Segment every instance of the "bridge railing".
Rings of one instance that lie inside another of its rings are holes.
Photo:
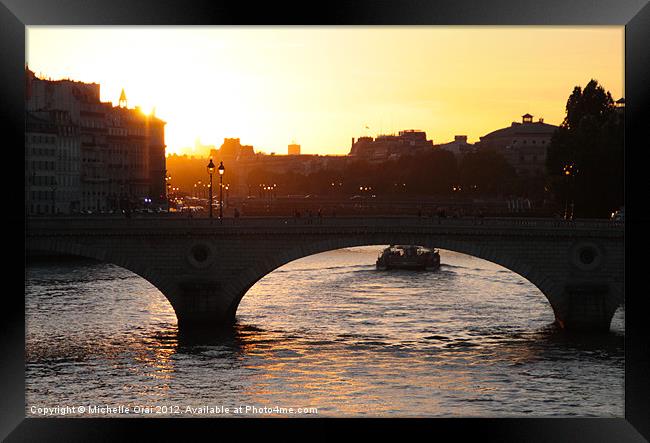
[[[364,217],[353,216],[325,217],[256,217],[226,218],[221,221],[217,218],[177,216],[171,214],[160,216],[146,216],[126,218],[122,216],[52,217],[43,217],[27,218],[27,231],[33,226],[87,227],[95,229],[126,227],[170,228],[193,227],[236,227],[264,228],[296,226],[351,227],[382,227],[393,226],[398,227],[433,226],[491,228],[509,228],[550,229],[555,228],[574,229],[623,229],[624,223],[605,219],[580,219],[571,221],[558,219],[542,218],[486,217],[448,217],[386,216]]]

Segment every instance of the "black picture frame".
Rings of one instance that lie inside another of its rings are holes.
[[[459,441],[467,438],[494,441],[617,442],[650,440],[650,344],[644,337],[646,318],[642,274],[648,244],[646,231],[650,224],[645,207],[647,185],[641,151],[648,145],[642,141],[648,121],[650,65],[650,7],[647,0],[554,0],[550,1],[520,0],[475,1],[469,0],[337,1],[283,5],[276,2],[230,2],[199,0],[172,1],[168,0],[0,0],[0,112],[6,128],[2,143],[5,153],[5,172],[18,170],[24,141],[24,75],[26,27],[42,25],[356,25],[625,25],[626,171],[626,258],[625,419],[592,418],[416,419],[367,420],[355,419],[245,420],[209,419],[68,419],[25,418],[24,343],[24,299],[13,289],[5,291],[0,326],[2,373],[0,377],[0,436],[7,441],[101,441],[130,440],[153,431],[163,432],[166,440],[187,439],[188,432],[207,431],[217,439],[236,431],[251,430],[309,437],[304,431],[330,432],[343,423],[347,429],[359,429],[369,438],[380,435],[389,427],[406,432],[425,431],[431,439],[444,435]],[[25,231],[24,203],[17,192],[4,198],[6,230]],[[19,262],[15,257],[24,257],[24,247],[18,245],[6,252],[12,259],[5,262],[4,274],[17,281]]]

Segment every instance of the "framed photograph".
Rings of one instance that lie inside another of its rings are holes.
[[[6,441],[119,440],[152,430],[163,431],[168,439],[201,429],[209,432],[335,430],[339,425],[369,433],[417,430],[498,441],[644,441],[648,438],[650,352],[643,336],[642,261],[648,223],[640,135],[648,113],[650,7],[645,0],[588,2],[532,1],[338,2],[320,6],[250,5],[207,2],[1,0],[0,8],[2,68],[1,107],[7,124],[6,151],[25,165],[23,200],[15,202],[8,185],[6,206],[12,230],[25,232],[16,253],[23,258],[24,298],[8,290],[1,336],[4,354],[0,434]],[[18,275],[18,260],[7,260],[7,275]]]

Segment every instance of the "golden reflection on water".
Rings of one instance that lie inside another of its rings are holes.
[[[103,284],[92,299],[84,290],[77,296],[31,296],[38,308],[28,304],[27,359],[31,372],[26,395],[29,405],[52,398],[86,398],[96,391],[104,400],[129,403],[174,401],[195,404],[218,402],[289,407],[318,407],[319,416],[483,416],[504,411],[517,414],[520,396],[552,411],[553,405],[565,402],[566,390],[550,389],[545,380],[557,387],[557,375],[569,365],[580,365],[580,355],[606,353],[601,342],[571,341],[540,326],[545,324],[546,305],[532,305],[540,318],[513,329],[510,324],[493,326],[504,314],[501,305],[473,311],[470,305],[483,302],[479,292],[433,300],[414,293],[405,298],[388,286],[377,286],[376,274],[341,267],[327,272],[338,280],[325,291],[314,292],[286,284],[293,278],[282,269],[267,282],[253,288],[237,324],[228,335],[196,338],[179,333],[173,309],[161,293],[142,281],[117,279],[114,286]],[[602,365],[583,394],[599,399],[586,391],[616,385],[616,369],[592,357],[591,361]],[[449,270],[447,287],[458,282],[475,271],[474,263]],[[316,285],[322,271],[288,269],[303,276],[299,284]],[[66,311],[58,321],[51,318],[64,302],[85,310],[83,317]],[[418,312],[407,309],[414,299],[419,310],[429,310],[432,316],[418,320]],[[513,304],[509,315],[529,316]],[[62,379],[71,384],[57,386],[53,394],[51,381]],[[510,287],[524,293],[528,290],[514,281]],[[596,404],[591,411],[618,410]],[[484,271],[489,278],[504,278],[502,274]],[[109,298],[102,297],[108,287],[116,293]],[[609,377],[607,383],[598,380],[601,375]],[[503,304],[511,304],[506,293]],[[577,390],[577,382],[566,385]]]
[[[139,329],[139,333],[122,336],[126,343],[122,345],[133,354],[133,359],[139,364],[134,366],[138,374],[158,380],[172,380],[176,370],[173,358],[178,350],[178,329],[175,321],[175,314],[169,302],[160,294],[153,296],[149,293],[147,297],[143,297],[146,301],[141,309],[149,313],[148,324]],[[168,385],[161,385],[160,389],[168,389]]]
[[[374,393],[373,380],[363,376],[359,373],[350,373],[349,366],[363,365],[365,359],[374,372],[381,372],[388,377],[384,383],[388,385],[407,384],[407,366],[396,372],[394,362],[387,358],[383,361],[332,349],[323,353],[321,349],[312,347],[297,339],[287,339],[283,334],[264,331],[239,329],[237,337],[243,360],[243,369],[255,370],[262,366],[263,372],[257,374],[251,385],[245,387],[242,392],[244,397],[257,399],[261,402],[277,400],[278,393],[282,394],[282,402],[289,406],[297,405],[318,407],[322,414],[347,415],[367,414],[378,415],[397,407],[396,403],[388,400],[378,392]],[[351,401],[357,393],[363,400]],[[452,376],[448,382],[452,384]]]
[[[239,350],[242,356],[242,368],[253,371],[261,367],[264,371],[257,374],[251,385],[245,386],[241,394],[247,398],[256,398],[262,402],[271,400],[281,392],[283,397],[282,401],[288,406],[309,406],[322,408],[322,405],[335,405],[337,413],[348,414],[358,412],[358,407],[347,402],[351,392],[364,390],[368,386],[357,378],[345,375],[345,355],[324,355],[295,339],[288,339],[285,334],[240,327],[237,330],[236,338]],[[366,401],[380,400],[379,396],[366,396]]]
[[[168,339],[163,342],[159,342],[152,340],[143,344],[147,347],[133,343],[134,360],[141,364],[140,369],[143,374],[159,380],[171,380],[175,371],[174,363],[172,357],[176,354],[177,350],[176,342],[170,343]]]

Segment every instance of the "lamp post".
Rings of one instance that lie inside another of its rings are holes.
[[[573,183],[576,172],[577,174],[577,169],[573,163],[569,163],[564,166],[564,174],[567,180],[567,188],[565,198],[565,220],[573,220],[574,206],[573,195],[569,195],[573,190]],[[570,211],[569,208],[569,200],[571,196]]]
[[[219,217],[222,224],[223,222],[223,175],[225,170],[222,160],[218,169],[220,176],[220,200],[219,205],[220,213]]]
[[[575,195],[576,191],[575,190],[576,186],[575,185],[575,178],[579,171],[579,170],[573,163],[571,166],[571,219],[572,221],[574,217]]]
[[[267,200],[267,212],[270,213],[271,211],[271,202],[272,196],[271,191],[272,187],[270,185],[264,187],[266,200]]]
[[[165,178],[166,182],[167,198],[167,210],[169,211],[171,208],[171,175],[166,174]]]
[[[209,175],[210,179],[209,196],[209,218],[211,219],[213,218],[212,211],[212,178],[215,168],[215,166],[210,157],[209,165],[208,163],[207,168]]]

